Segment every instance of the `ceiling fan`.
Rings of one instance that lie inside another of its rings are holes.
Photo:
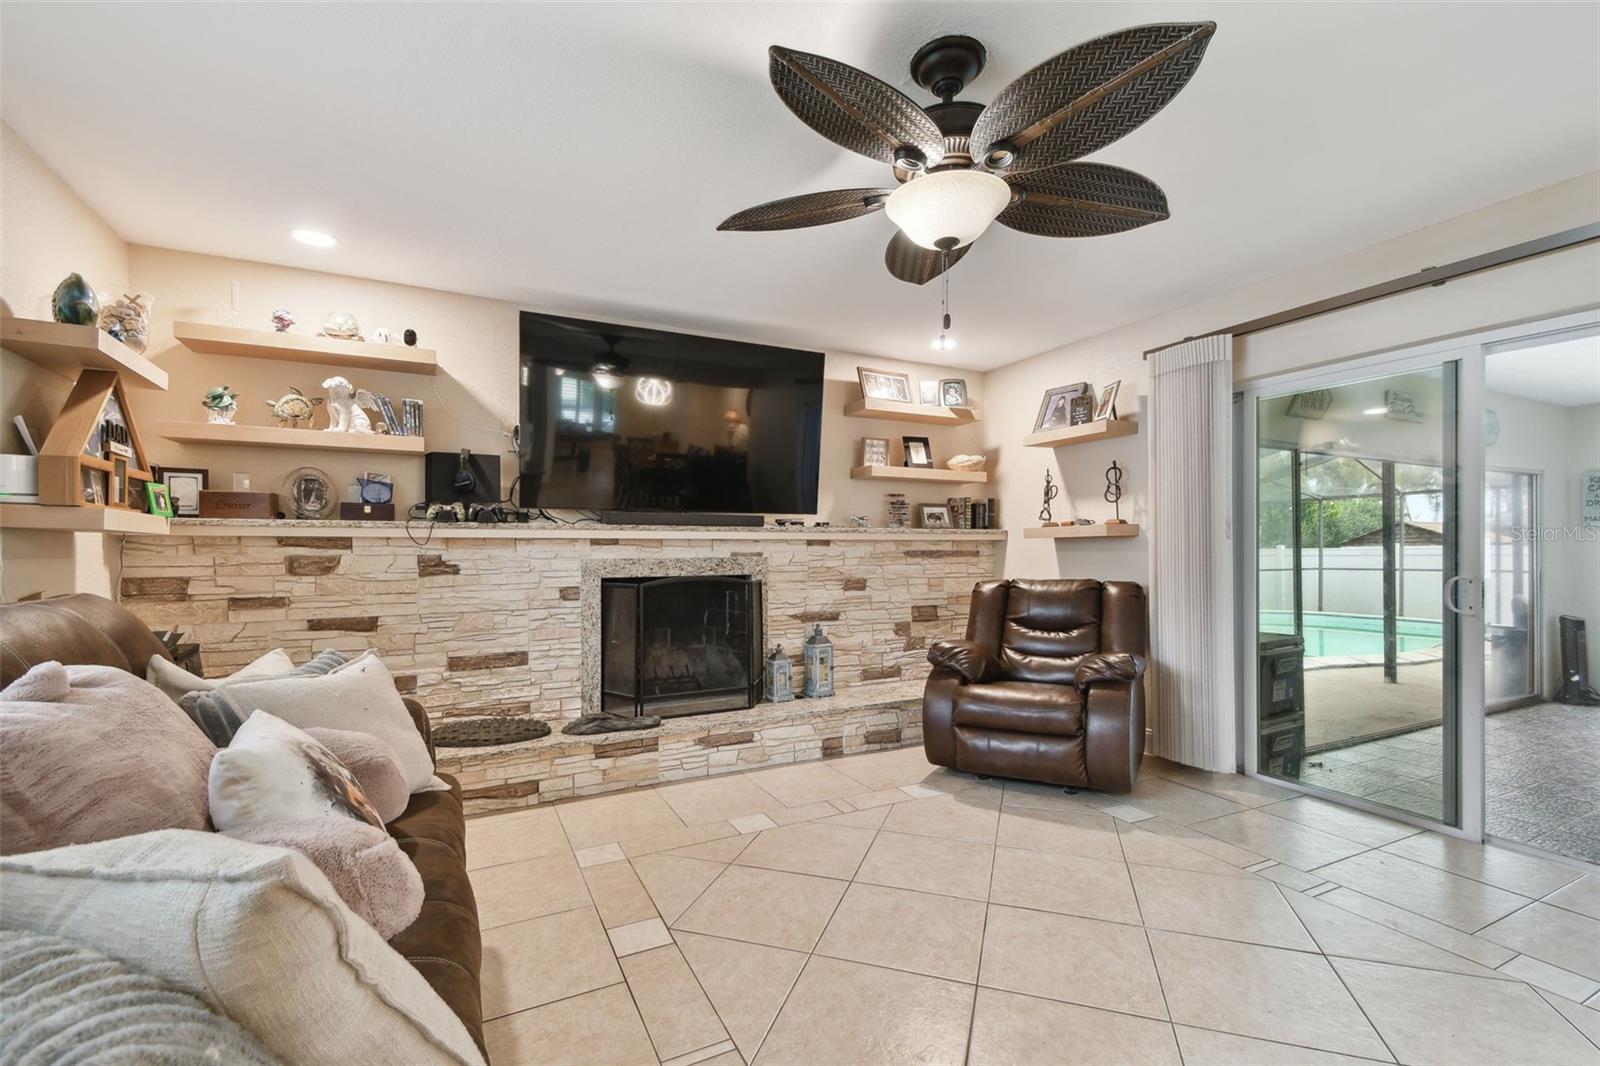
[[[1029,235],[1080,238],[1122,232],[1168,218],[1166,195],[1151,180],[1121,167],[1073,161],[1106,146],[1144,123],[1179,93],[1193,75],[1216,28],[1213,22],[1142,25],[1103,36],[1072,47],[1022,74],[986,105],[953,99],[983,70],[987,50],[972,36],[946,36],[927,43],[911,59],[913,80],[941,100],[924,108],[887,83],[837,60],[776,46],[769,48],[769,79],[780,98],[807,125],[840,146],[893,166],[897,187],[844,189],[805,194],[762,204],[734,214],[720,224],[718,230],[747,231],[794,229],[849,220],[883,209],[898,228],[884,256],[889,273],[903,281],[922,285],[954,265],[993,220]]]

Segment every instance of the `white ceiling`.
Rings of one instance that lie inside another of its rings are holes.
[[[1586,406],[1600,403],[1600,336],[1591,335],[1559,340],[1544,344],[1491,353],[1485,357],[1485,382],[1489,392],[1512,395],[1560,406]]]
[[[1092,158],[1142,171],[1168,192],[1173,219],[1129,234],[1078,241],[1030,237],[996,226],[951,274],[959,365],[994,367],[1600,167],[1600,7],[1592,4],[1013,4],[967,2],[908,4],[5,4],[1,58],[4,118],[127,240],[459,291],[550,309],[796,345],[928,360],[939,292],[893,281],[881,263],[892,226],[883,215],[788,233],[715,233],[715,224],[738,208],[806,191],[886,183],[888,169],[829,144],[787,112],[767,83],[765,47],[775,42],[854,63],[927,103],[906,69],[915,47],[941,33],[971,32],[989,46],[989,67],[965,96],[982,102],[1035,63],[1089,37],[1146,21],[1214,19],[1220,27],[1194,82],[1151,122]],[[342,240],[326,253],[289,242],[292,226],[320,226]]]

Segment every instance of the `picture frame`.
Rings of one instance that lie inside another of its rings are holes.
[[[910,374],[898,371],[880,370],[858,366],[857,371],[863,398],[869,400],[884,400],[905,403],[914,403]]]
[[[888,438],[862,437],[861,442],[861,466],[889,466],[889,442]]]
[[[173,509],[171,500],[166,485],[151,481],[145,483],[145,487],[148,504],[148,512],[152,515],[169,518],[173,517]]]
[[[1116,401],[1120,388],[1120,378],[1104,386],[1094,412],[1093,420],[1098,421],[1110,420],[1117,418]]]
[[[919,380],[919,404],[933,406],[940,406],[940,382],[936,380]]]
[[[1095,408],[1095,401],[1091,392],[1086,391],[1072,398],[1070,402],[1070,424],[1074,426],[1084,425],[1094,420]]]
[[[1071,400],[1089,388],[1087,381],[1050,389],[1044,397],[1034,425],[1034,432],[1063,427],[1070,425]]]
[[[903,465],[907,467],[930,468],[934,466],[929,438],[907,436],[902,438],[903,454]]]
[[[919,504],[919,523],[922,528],[952,528],[953,524],[950,507],[946,504]]]
[[[185,468],[158,466],[151,469],[156,481],[165,487],[171,503],[173,517],[195,517],[199,515],[199,494],[209,488],[209,470],[202,468]]]
[[[939,405],[948,408],[965,408],[969,406],[968,391],[965,379],[941,379],[938,384],[939,396]]]

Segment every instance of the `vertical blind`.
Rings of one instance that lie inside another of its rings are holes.
[[[1236,747],[1231,537],[1232,477],[1232,336],[1218,333],[1152,353],[1152,495],[1151,666],[1153,704],[1151,752],[1174,761],[1212,771],[1231,772],[1236,768]]]

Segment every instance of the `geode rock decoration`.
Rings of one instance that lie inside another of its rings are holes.
[[[320,332],[320,336],[339,339],[355,340],[359,341],[363,339],[358,321],[353,314],[346,312],[336,312],[329,315]]]
[[[126,294],[106,305],[99,314],[98,324],[101,330],[141,355],[146,351],[149,341],[149,321],[153,300],[149,293],[142,292],[135,294]]]
[[[54,291],[52,299],[52,314],[55,321],[62,323],[97,326],[99,314],[99,301],[94,291],[80,274],[72,273],[60,282]]]

